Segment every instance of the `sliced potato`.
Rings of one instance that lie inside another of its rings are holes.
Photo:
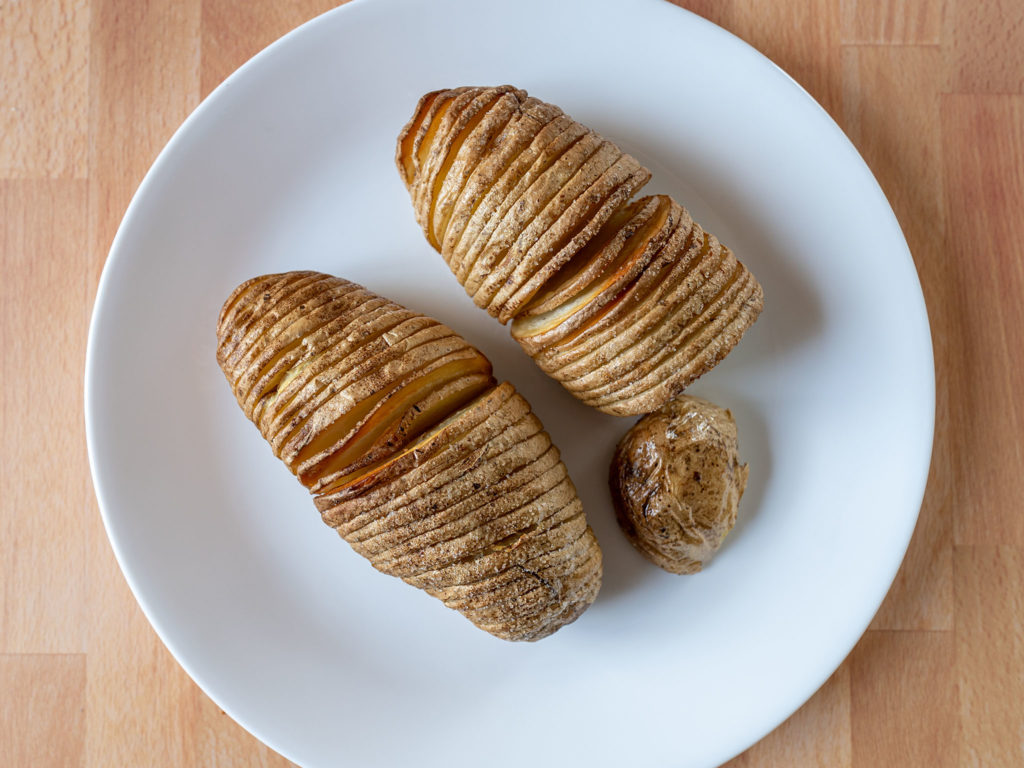
[[[382,366],[364,365],[338,376],[338,381],[329,385],[316,399],[315,404],[300,422],[293,427],[290,435],[285,441],[275,436],[279,456],[294,472],[298,472],[300,464],[329,446],[327,431],[335,432],[337,423],[343,424],[353,429],[387,397],[421,374],[443,364],[439,362],[448,355],[472,356],[475,352],[459,336],[447,335],[420,343],[397,345],[397,352]],[[439,325],[423,330],[418,336],[449,334],[451,330]]]
[[[558,463],[558,454],[550,450],[541,457],[524,456],[522,450],[508,450],[487,465],[496,467],[500,464],[513,465],[508,469],[502,468],[502,481],[485,487],[478,479],[465,493],[454,496],[446,493],[446,504],[437,508],[432,515],[422,515],[404,525],[373,526],[375,530],[361,529],[349,539],[367,547],[372,547],[376,556],[386,559],[407,556],[431,557],[430,548],[474,529],[480,514],[499,515],[503,506],[506,512],[520,507],[521,503],[515,503],[515,497],[533,493],[527,500],[537,495],[532,489],[542,475]]]
[[[443,484],[452,478],[444,472],[464,460],[467,452],[472,453],[486,446],[491,435],[488,423],[493,420],[510,420],[505,411],[519,404],[512,397],[514,390],[507,382],[489,391],[452,415],[387,461],[367,470],[361,477],[334,485],[317,496],[317,506],[326,515],[341,503],[357,499],[369,509],[382,510],[382,516],[413,502],[423,483],[439,477],[438,483]],[[333,518],[325,521],[333,527],[339,527],[340,521]],[[460,466],[455,472],[463,471]],[[518,418],[525,416],[525,410]]]
[[[231,335],[223,340],[218,346],[218,359],[228,366],[236,377],[247,370],[243,360],[281,317],[292,309],[296,294],[318,290],[317,284],[322,282],[322,277],[313,273],[304,273],[299,278],[278,284],[266,286],[261,296],[253,297],[253,303],[275,308],[272,313],[251,312],[248,321],[231,327]]]
[[[562,487],[566,479],[564,471],[556,467],[532,481],[517,488],[512,488],[467,512],[462,517],[412,540],[386,550],[380,554],[375,562],[382,564],[387,572],[401,575],[422,570],[424,566],[439,567],[475,556],[498,545],[509,537],[516,538],[554,512],[554,507],[537,504],[538,500],[560,488],[556,496],[560,504],[567,503],[576,491],[568,486]]]
[[[429,241],[439,250],[442,236],[438,203],[443,191],[458,194],[465,177],[459,173],[462,164],[456,165],[463,146],[483,123],[485,134],[483,138],[486,146],[488,138],[485,131],[495,129],[495,120],[484,122],[494,107],[503,101],[501,89],[489,89],[474,96],[463,105],[459,105],[462,98],[455,99],[447,117],[451,119],[451,124],[446,131],[444,140],[436,142],[430,157],[428,171],[423,177],[419,192],[422,208],[423,225]],[[476,158],[470,158],[474,167]],[[464,97],[469,100],[470,93]],[[471,142],[470,148],[476,145]]]
[[[413,117],[404,128],[399,137],[396,150],[396,162],[402,173],[403,180],[408,188],[415,177],[416,170],[415,159],[417,144],[422,142],[421,130],[424,134],[429,123],[428,119],[435,101],[442,95],[443,91],[435,91],[424,95],[418,103]]]
[[[498,89],[491,90],[483,99],[481,108],[471,114],[450,148],[435,178],[428,215],[432,230],[434,246],[439,250],[445,239],[449,223],[466,184],[494,141],[515,116],[519,101],[515,95]]]
[[[559,491],[548,495],[544,500],[555,507],[542,528],[529,532],[517,540],[514,547],[489,547],[472,556],[431,569],[404,575],[406,581],[422,588],[452,585],[467,585],[489,577],[506,569],[570,543],[584,535],[587,529],[586,522],[580,513],[582,508],[577,500],[561,506],[557,503],[563,493]]]
[[[621,349],[627,347],[642,333],[667,314],[682,296],[688,296],[705,282],[700,267],[703,260],[710,257],[704,245],[703,233],[695,225],[690,234],[690,247],[679,257],[683,239],[678,228],[654,259],[643,269],[637,279],[601,307],[592,312],[584,310],[547,334],[544,348],[535,354],[535,359],[544,371],[561,379],[570,378],[575,372],[563,370],[579,361],[599,355],[601,360],[611,359]],[[580,366],[581,371],[590,370],[593,364],[589,359]]]
[[[474,301],[491,311],[491,303],[507,280],[513,280],[515,270],[532,271],[547,254],[542,247],[540,255],[533,250],[547,238],[556,240],[568,229],[575,229],[580,223],[570,210],[573,204],[613,166],[620,156],[618,150],[608,142],[603,142],[595,134],[588,134],[556,161],[524,195],[522,201],[512,208],[513,216],[508,219],[511,244],[509,248],[503,249],[494,267],[481,283],[474,295]],[[517,236],[512,241],[511,232]]]
[[[340,312],[337,318],[315,334],[307,338],[299,348],[300,355],[311,349],[317,351],[293,364],[273,389],[265,393],[266,405],[258,422],[261,430],[276,449],[289,435],[338,376],[358,365],[360,360],[383,336],[390,340],[401,339],[430,327],[429,319],[415,316],[407,311],[399,312],[387,303],[379,301],[366,301],[362,306]]]
[[[486,422],[480,431],[467,434],[462,445],[473,444],[485,434],[486,442],[467,454],[467,449],[456,452],[453,463],[441,470],[436,466],[428,468],[423,472],[411,472],[412,478],[402,478],[403,484],[413,486],[402,492],[397,487],[391,498],[370,502],[368,498],[358,499],[349,504],[345,534],[350,540],[360,541],[388,530],[396,536],[415,536],[447,523],[463,509],[458,505],[494,483],[489,477],[506,476],[533,461],[536,454],[527,452],[530,446],[543,445],[547,438],[535,422],[524,418],[495,435],[490,431],[499,427],[497,419]]]
[[[509,641],[542,638],[577,617],[595,599],[599,585],[600,550],[585,521],[574,485],[543,427],[511,385],[495,383],[488,359],[448,328],[346,281],[315,273],[290,273],[247,280],[227,300],[218,319],[218,359],[237,400],[283,461],[313,494],[323,518],[378,569],[426,588],[486,630]],[[473,132],[488,120],[480,95],[463,90],[428,98],[400,148],[400,163],[414,174],[448,166],[440,149],[420,146],[433,133],[461,124],[468,136],[448,147],[455,155],[480,138]],[[555,576],[536,576],[548,585],[541,591],[526,562],[549,555],[566,567]],[[562,552],[573,536],[575,560]]]
[[[681,304],[685,307],[707,282],[701,266],[706,260],[718,258],[707,250],[698,249],[686,259],[675,263],[659,260],[646,272],[653,272],[652,280],[648,281],[648,294],[631,302],[630,291],[622,301],[616,302],[608,313],[602,313],[582,328],[550,347],[551,354],[541,361],[541,366],[563,381],[573,380],[616,359],[619,354],[633,346],[664,319],[672,314],[674,308]],[[648,275],[642,273],[641,280]]]
[[[638,161],[557,110],[510,86],[442,91],[422,98],[412,119],[400,136],[395,156],[430,244],[440,251],[473,302],[504,323],[513,322],[512,335],[544,370],[578,398],[606,412],[628,416],[643,404],[658,407],[668,392],[675,392],[721,360],[758,316],[764,301],[759,286],[740,298],[722,294],[723,283],[738,279],[727,262],[733,257],[693,222],[687,210],[665,196],[629,202],[651,175]],[[530,109],[544,116],[532,123],[524,117]]]
[[[753,278],[733,259],[725,258],[720,269],[695,292],[686,303],[681,304],[648,328],[634,345],[619,352],[614,359],[599,370],[604,376],[592,378],[588,392],[593,396],[599,396],[631,386],[641,381],[665,359],[677,350],[685,347],[707,327],[722,328],[731,318],[731,311],[745,299],[743,294]],[[617,373],[618,381],[611,381]]]

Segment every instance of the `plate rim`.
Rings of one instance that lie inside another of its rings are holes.
[[[174,152],[209,108],[265,59],[329,17],[349,14],[356,8],[387,5],[396,0],[350,0],[300,24],[265,46],[230,74],[193,108],[159,151],[131,197],[112,240],[101,271],[89,323],[84,368],[84,408],[86,443],[91,479],[104,530],[120,570],[139,608],[163,645],[196,686],[245,731],[277,753],[301,766],[299,759],[270,734],[251,725],[236,713],[234,706],[211,692],[207,684],[168,635],[168,630],[140,588],[131,568],[126,566],[125,556],[109,512],[104,485],[111,480],[111,472],[100,467],[103,462],[96,444],[100,420],[97,414],[96,353],[101,306],[107,303],[114,272],[126,257],[123,242],[148,192]],[[861,639],[888,595],[906,557],[911,538],[917,524],[926,491],[934,447],[936,397],[934,351],[930,321],[917,268],[904,233],[889,200],[868,163],[840,125],[802,85],[774,61],[739,36],[692,11],[665,0],[600,0],[605,6],[630,13],[643,6],[669,8],[686,15],[705,32],[722,38],[784,77],[812,106],[812,111],[843,139],[841,143],[868,176],[903,244],[902,268],[908,269],[916,290],[911,314],[924,332],[920,340],[925,366],[926,391],[919,393],[928,414],[923,437],[927,447],[913,482],[906,482],[917,502],[915,512],[907,516],[905,529],[899,532],[901,556],[879,584],[885,584],[876,605],[854,625],[862,627],[829,653],[826,672],[810,691],[796,695],[766,727],[752,729],[753,736],[738,740],[740,747],[719,750],[718,762],[726,761],[750,748],[784,723],[828,681]],[[457,4],[466,0],[438,0]]]

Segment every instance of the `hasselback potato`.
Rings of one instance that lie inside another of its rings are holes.
[[[240,405],[284,463],[313,494],[323,520],[378,569],[427,591],[486,631],[507,640],[536,640],[577,618],[595,598],[601,582],[601,553],[560,455],[526,401],[508,383],[496,384],[488,359],[449,328],[345,280],[314,272],[293,272],[253,278],[233,290],[219,316],[217,359]]]
[[[698,226],[683,206],[663,195],[631,200],[651,174],[636,160],[556,108],[510,86],[457,88],[426,93],[397,139],[396,162],[427,240],[439,251],[474,302],[504,323],[512,321],[512,335],[543,369],[580,400],[610,414],[630,415],[654,411],[725,357],[762,310],[764,293],[756,279],[715,237]]]

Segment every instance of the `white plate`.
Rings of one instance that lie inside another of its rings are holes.
[[[930,459],[934,390],[929,328],[916,273],[896,220],[869,170],[840,130],[805,92],[760,54],[712,24],[657,0],[516,0],[515,4],[452,0],[376,0],[344,6],[298,29],[246,64],[195,111],[154,164],[127,212],[104,270],[90,333],[86,379],[86,418],[95,485],[113,548],[138,601],[172,653],[212,699],[264,742],[305,766],[716,765],[750,745],[794,711],[836,668],[868,624],[894,577],[914,526]],[[736,413],[742,453],[752,469],[739,523],[714,563],[698,577],[672,577],[639,558],[617,530],[608,499],[605,474],[613,446],[631,422],[592,412],[539,372],[500,326],[474,307],[419,232],[392,160],[394,138],[423,92],[442,86],[517,83],[617,141],[653,169],[652,191],[670,191],[744,260],[764,284],[767,310],[732,355],[692,389]],[[261,273],[302,268],[340,274],[459,328],[528,397],[563,453],[605,553],[605,584],[597,602],[578,622],[538,644],[508,644],[488,636],[423,593],[377,573],[321,523],[311,501],[240,413],[214,361],[214,323],[221,302],[239,281]]]

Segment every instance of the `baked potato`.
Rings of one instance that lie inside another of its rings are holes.
[[[610,489],[619,524],[629,540],[645,557],[669,572],[683,574],[698,572],[719,548],[736,521],[739,503],[746,486],[749,468],[739,462],[737,430],[731,412],[703,399],[684,395],[669,402],[656,412],[643,417],[621,440],[614,455],[610,471]]]
[[[550,105],[508,85],[496,87],[465,87],[426,93],[397,139],[396,164],[412,200],[415,216],[429,243],[439,251],[472,300],[504,324],[512,321],[511,334],[540,367],[580,400],[610,414],[633,415],[656,410],[726,356],[763,308],[763,290],[751,273],[712,234],[705,232],[682,206],[663,194],[631,201],[651,175],[636,159]]]
[[[508,640],[537,640],[576,619],[595,598],[601,583],[601,552],[559,453],[527,403],[509,383],[497,384],[487,358],[451,329],[343,279],[313,272],[289,272],[250,279],[233,290],[219,316],[217,358],[239,404],[279,457],[313,495],[323,519],[376,568],[427,591],[493,635]]]

